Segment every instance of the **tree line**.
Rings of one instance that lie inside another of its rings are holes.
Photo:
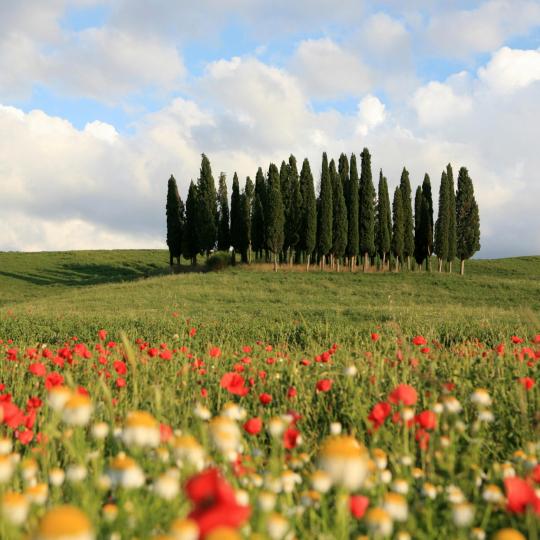
[[[461,262],[460,273],[464,274],[464,262],[480,249],[480,227],[478,206],[475,199],[473,184],[466,167],[461,167],[458,174],[456,191],[452,167],[449,163],[441,175],[437,218],[435,222],[430,176],[426,172],[421,186],[417,187],[413,202],[409,173],[404,166],[391,205],[387,179],[380,170],[377,191],[373,183],[370,151],[365,147],[360,155],[360,174],[355,153],[349,158],[342,152],[337,163],[323,152],[318,197],[308,158],[304,159],[299,173],[296,158],[292,155],[278,167],[271,162],[266,175],[259,166],[254,183],[248,175],[241,191],[236,171],[233,177],[230,204],[225,173],[220,173],[217,191],[209,158],[203,153],[199,177],[196,183],[191,181],[185,203],[181,200],[174,175],[169,178],[166,209],[168,245],[171,265],[182,256],[196,264],[197,255],[206,253],[207,257],[214,250],[227,251],[232,248],[233,264],[238,253],[243,263],[258,261],[273,262],[276,271],[279,264],[305,264],[308,271],[311,263],[338,270],[346,265],[352,272],[359,263],[365,272],[374,266],[382,270],[399,270],[404,267],[431,270],[432,255],[437,255],[439,272],[452,270],[452,263],[456,258]]]

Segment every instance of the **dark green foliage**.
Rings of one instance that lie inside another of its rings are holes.
[[[208,270],[213,271],[217,271],[222,270],[228,267],[231,263],[231,254],[227,251],[218,251],[220,252],[213,253],[208,259],[206,263]]]
[[[457,241],[456,218],[456,205],[455,186],[451,164],[447,164],[448,197],[448,213],[449,217],[448,230],[448,252],[447,261],[451,263],[455,258],[457,254]]]
[[[215,246],[217,238],[217,219],[218,215],[217,208],[217,198],[214,179],[212,173],[210,162],[206,155],[202,153],[202,158],[200,174],[198,181],[198,201],[197,228],[199,248],[208,254]]]
[[[301,211],[300,212],[301,216],[300,237],[298,248],[308,256],[312,253],[316,246],[317,234],[317,205],[316,201],[313,177],[311,171],[309,162],[306,157],[303,162],[300,177]]]
[[[230,216],[229,211],[228,194],[227,190],[226,177],[225,173],[221,173],[219,178],[218,197],[218,250],[223,251],[227,251],[231,245]],[[238,183],[238,180],[235,172],[236,179]]]
[[[413,217],[411,193],[411,189],[408,170],[404,166],[402,173],[400,183],[400,189],[402,197],[403,227],[404,227],[403,234],[403,257],[411,257],[414,253],[415,242],[414,241],[414,232]]]
[[[184,205],[179,195],[176,181],[173,175],[171,175],[168,184],[166,209],[167,227],[167,237],[166,241],[169,249],[170,261],[170,265],[172,266],[174,258],[180,259],[182,248],[182,234],[184,222]]]
[[[240,197],[241,216],[240,227],[240,250],[242,258],[242,262],[250,262],[250,257],[248,256],[251,246],[251,233],[252,219],[251,215],[252,209],[252,201],[254,193],[254,187],[249,175],[246,179],[244,190]]]
[[[348,196],[349,190],[349,164],[347,156],[343,153],[341,153],[338,163],[338,172],[341,179],[342,184],[342,188],[344,195],[347,207],[349,203],[348,199],[349,195]]]
[[[347,210],[343,191],[342,180],[336,169],[334,160],[331,160],[329,169],[332,186],[333,218],[332,239],[332,254],[338,259],[344,256],[347,245],[348,228],[347,217]]]
[[[403,260],[404,244],[404,223],[403,200],[403,196],[400,187],[396,187],[394,194],[392,210],[393,229],[392,230],[392,252],[396,258],[397,258],[401,261]]]
[[[193,265],[195,263],[197,254],[200,252],[200,246],[198,236],[198,221],[197,217],[199,209],[198,192],[197,186],[191,181],[186,202],[186,215],[184,231],[182,239],[182,254],[187,259],[191,259]]]
[[[392,232],[391,225],[391,212],[387,181],[381,170],[379,178],[378,189],[377,209],[376,216],[376,248],[379,255],[383,260],[385,260],[390,251],[391,243],[391,236]]]
[[[449,224],[450,220],[449,211],[449,190],[448,179],[446,171],[442,172],[439,193],[439,199],[438,216],[435,227],[434,251],[441,262],[448,260],[449,230]]]
[[[254,195],[252,202],[252,245],[253,249],[256,253],[260,253],[264,249],[266,249],[265,226],[266,189],[264,175],[260,166],[257,171],[255,184]]]
[[[480,249],[480,223],[478,206],[475,199],[473,184],[466,168],[461,166],[458,176],[458,184],[456,198],[457,255],[460,260],[463,261],[471,257],[474,253]]]
[[[361,170],[359,194],[359,250],[361,254],[372,256],[375,251],[375,190],[373,185],[371,167],[371,157],[367,148],[364,148],[361,154]]]
[[[326,152],[323,154],[321,176],[318,213],[318,246],[319,256],[324,257],[330,253],[332,246],[333,216],[332,186],[330,176]]]
[[[285,223],[283,204],[281,194],[279,173],[275,164],[270,164],[268,175],[267,198],[267,206],[265,214],[266,236],[268,249],[274,254],[274,262],[276,265],[277,256],[282,249],[284,240],[284,221]]]
[[[289,162],[286,167],[287,175],[287,183],[281,182],[285,217],[285,233],[284,250],[295,249],[300,239],[302,212],[302,198],[300,188],[300,184],[297,166],[296,158],[291,154],[289,158]],[[288,190],[287,197],[285,199],[284,187]]]
[[[346,194],[346,201],[348,212],[348,233],[347,256],[352,259],[357,257],[359,248],[359,224],[358,220],[359,216],[359,182],[356,158],[355,154],[351,154],[350,167],[348,178]]]
[[[231,244],[235,251],[241,251],[241,231],[243,215],[242,217],[241,199],[238,176],[235,171],[233,179],[231,201],[231,219],[230,228]]]
[[[422,194],[426,201],[427,206],[428,220],[425,225],[426,229],[427,255],[431,256],[433,252],[433,234],[434,228],[433,209],[433,205],[432,190],[429,175],[426,173],[423,180],[422,189]]]

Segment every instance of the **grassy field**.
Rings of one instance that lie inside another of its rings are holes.
[[[240,266],[217,273],[188,273],[168,275],[167,252],[158,250],[128,250],[54,253],[0,253],[0,336],[26,341],[58,342],[74,334],[84,339],[92,338],[100,327],[105,326],[115,335],[124,330],[130,337],[165,338],[184,331],[185,319],[191,319],[209,339],[221,342],[240,337],[290,343],[304,347],[325,345],[337,340],[354,346],[366,332],[389,325],[394,333],[421,332],[445,342],[458,342],[468,338],[481,338],[491,343],[514,332],[536,332],[540,322],[540,257],[468,261],[465,276],[414,272],[374,274],[321,272],[314,268],[309,274],[283,269],[276,274],[260,267],[246,269]]]
[[[20,254],[0,253],[0,539],[5,540],[41,539],[190,540],[437,540],[538,540],[540,528],[540,391],[540,257],[468,262],[466,276],[422,272],[355,274],[283,269],[275,274],[269,266],[233,267],[220,272],[186,271],[170,276],[166,252],[147,250]]]

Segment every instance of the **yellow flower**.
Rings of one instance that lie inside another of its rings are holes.
[[[54,508],[48,511],[41,520],[37,533],[34,537],[34,540],[94,540],[95,537],[89,519],[82,511],[75,507],[66,505]]]
[[[525,536],[517,530],[509,528],[499,530],[493,537],[493,540],[526,540]]]

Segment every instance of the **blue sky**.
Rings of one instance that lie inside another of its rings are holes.
[[[540,3],[533,0],[486,0],[482,2],[425,1],[298,0],[294,1],[206,0],[197,1],[147,0],[29,0],[23,3],[0,4],[0,149],[0,187],[10,209],[0,219],[5,234],[0,241],[0,249],[57,249],[95,247],[163,246],[163,181],[173,172],[184,194],[190,179],[197,176],[200,152],[208,152],[215,170],[245,176],[294,152],[298,158],[309,157],[317,175],[321,153],[360,152],[365,145],[372,151],[374,168],[384,168],[392,188],[404,164],[411,170],[413,181],[421,182],[424,172],[430,173],[436,194],[441,170],[448,161],[468,167],[475,182],[481,212],[483,236],[480,257],[540,253],[540,241],[523,232],[532,230],[514,204],[525,192],[540,195],[533,119],[540,108]],[[531,204],[532,228],[540,234],[540,219]],[[509,229],[499,218],[503,211],[511,216]]]

